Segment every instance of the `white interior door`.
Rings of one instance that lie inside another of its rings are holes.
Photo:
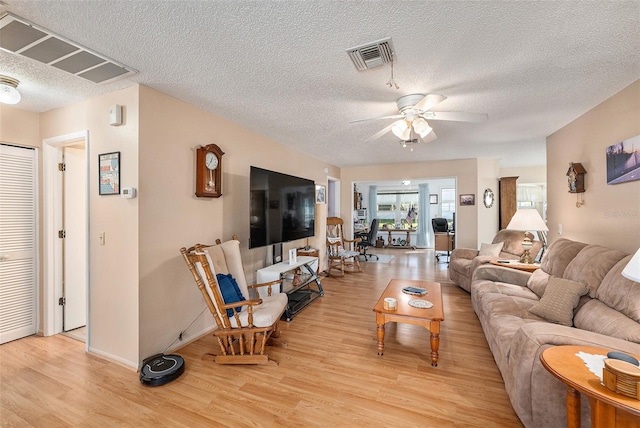
[[[0,144],[0,344],[37,333],[36,256],[36,158],[34,149],[22,148]]]
[[[63,331],[69,331],[86,325],[87,313],[86,303],[87,299],[86,232],[86,185],[85,146],[84,142],[73,145],[63,147],[63,156],[65,167],[63,178],[62,204],[63,208],[63,227],[65,234],[63,241],[63,293],[65,300],[63,311]]]

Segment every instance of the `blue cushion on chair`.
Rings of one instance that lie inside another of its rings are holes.
[[[231,274],[217,274],[216,276],[223,299],[225,304],[227,304],[246,300],[241,291],[236,281]],[[227,317],[233,317],[233,309],[227,309]],[[243,306],[239,306],[235,308],[236,312],[240,312]]]

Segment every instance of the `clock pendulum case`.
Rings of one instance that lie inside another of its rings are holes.
[[[212,197],[217,198],[222,196],[221,186],[222,184],[222,157],[224,153],[216,144],[211,144],[206,146],[201,147],[196,150],[196,196],[201,197]]]

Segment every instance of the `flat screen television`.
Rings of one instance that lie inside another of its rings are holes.
[[[281,243],[314,236],[315,212],[315,185],[314,181],[252,166],[250,172],[250,233],[249,248],[254,248]]]

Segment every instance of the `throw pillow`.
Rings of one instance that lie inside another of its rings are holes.
[[[490,244],[482,243],[479,253],[479,256],[499,257],[505,242],[500,242],[495,244]]]
[[[246,300],[241,291],[236,281],[231,274],[217,274],[216,277],[223,300],[225,304],[227,304]],[[227,309],[226,311],[228,317],[233,317],[233,309]],[[235,308],[236,312],[240,312],[243,306],[239,306]]]
[[[581,283],[565,279],[554,277],[550,278],[541,300],[528,309],[533,314],[541,317],[551,322],[567,326],[573,326],[573,311],[577,306],[581,296],[587,293],[587,287]]]

